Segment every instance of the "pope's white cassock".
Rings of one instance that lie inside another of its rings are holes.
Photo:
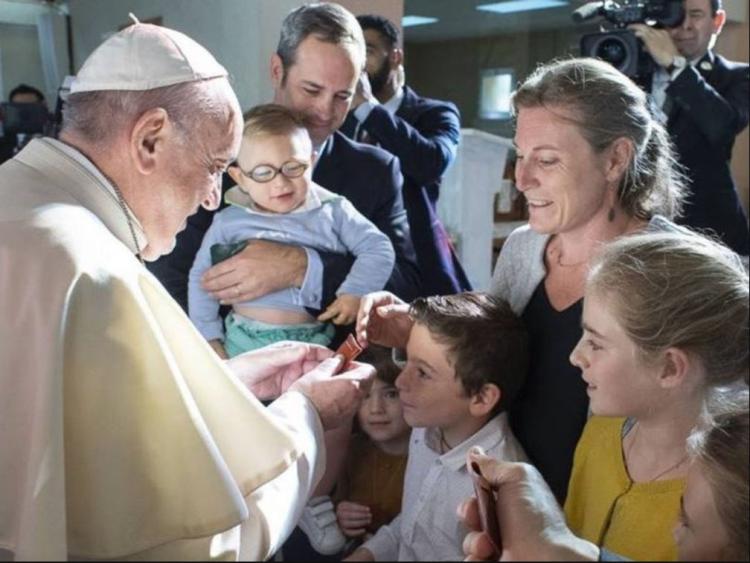
[[[287,393],[266,410],[225,368],[161,285],[139,262],[129,224],[112,186],[81,153],[58,141],[39,138],[0,168],[0,553],[17,559],[114,558],[151,559],[263,559],[270,555],[293,526],[323,468],[322,427],[312,404],[299,393]],[[137,237],[144,237],[136,219],[132,217]]]

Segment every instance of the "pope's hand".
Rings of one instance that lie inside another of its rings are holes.
[[[347,371],[339,372],[344,361],[342,356],[338,355],[322,362],[314,369],[308,372],[291,386],[288,390],[302,392],[316,407],[324,429],[331,430],[350,420],[354,415],[375,374],[375,370],[371,365],[354,362],[349,362]]]
[[[321,362],[333,356],[333,352],[327,348],[312,344],[297,342],[279,342],[260,349],[244,353],[227,361],[227,365],[230,369],[256,397],[262,400],[273,400],[283,393],[304,374],[318,367]]]

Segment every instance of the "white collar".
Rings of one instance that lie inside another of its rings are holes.
[[[49,143],[75,161],[94,176],[100,186],[104,187],[109,194],[114,198],[118,206],[120,206],[120,199],[110,180],[106,178],[93,162],[79,150],[72,146],[59,140],[46,136],[43,140]],[[139,250],[143,251],[149,243],[145,232],[137,217],[124,199],[122,203],[125,207],[133,226],[133,230],[136,238]]]
[[[443,465],[454,471],[461,471],[465,466],[467,453],[471,447],[477,445],[486,450],[491,450],[511,433],[506,412],[502,412],[491,419],[480,429],[461,443],[447,452],[439,454],[439,459]],[[440,430],[433,427],[425,429],[425,445],[436,453],[440,453]]]
[[[395,93],[389,100],[382,104],[385,109],[392,115],[397,112],[405,96],[404,88],[399,88]]]
[[[324,152],[329,142],[330,142],[331,137],[330,135],[318,146],[313,146],[313,150],[316,155],[315,161],[313,165],[313,169],[314,171],[321,156]]]

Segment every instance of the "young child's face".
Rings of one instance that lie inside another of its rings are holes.
[[[395,382],[399,392],[406,422],[413,427],[433,427],[448,429],[461,425],[472,417],[469,408],[471,397],[467,395],[460,381],[456,376],[454,368],[450,365],[447,347],[436,340],[425,326],[416,323],[411,331],[407,347],[408,360],[406,366],[400,374]]]
[[[731,556],[731,543],[728,532],[717,508],[716,501],[711,484],[706,477],[705,470],[700,463],[693,463],[688,471],[685,489],[681,500],[680,517],[673,531],[673,535],[677,547],[678,561],[726,561],[734,559],[737,555]]]
[[[288,177],[280,172],[269,182],[257,182],[243,173],[238,174],[239,178],[235,178],[242,189],[248,193],[256,205],[266,211],[282,214],[293,211],[305,202],[311,181],[312,171],[312,145],[306,132],[298,130],[291,134],[281,135],[257,135],[250,138],[243,137],[239,155],[237,160],[243,171],[248,174],[262,166],[268,166],[278,170],[285,165],[295,168],[294,163],[307,167],[303,175],[295,178]]]
[[[358,411],[358,418],[361,428],[370,438],[374,442],[386,442],[405,437],[412,430],[405,422],[398,390],[393,386],[381,380],[376,377],[368,393],[363,400]]]
[[[646,364],[638,353],[638,347],[626,333],[613,313],[613,309],[607,296],[586,290],[583,308],[583,335],[570,356],[570,362],[582,370],[582,376],[587,385],[587,392],[590,399],[590,407],[593,414],[607,416],[636,416],[641,412],[655,408],[660,395],[654,374],[654,367]]]

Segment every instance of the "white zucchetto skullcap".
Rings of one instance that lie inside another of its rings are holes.
[[[70,93],[109,90],[126,90],[143,91],[176,84],[228,76],[228,72],[206,49],[187,36],[177,31],[156,25],[140,23],[131,15],[136,22],[106,40],[88,57],[71,85]]]

